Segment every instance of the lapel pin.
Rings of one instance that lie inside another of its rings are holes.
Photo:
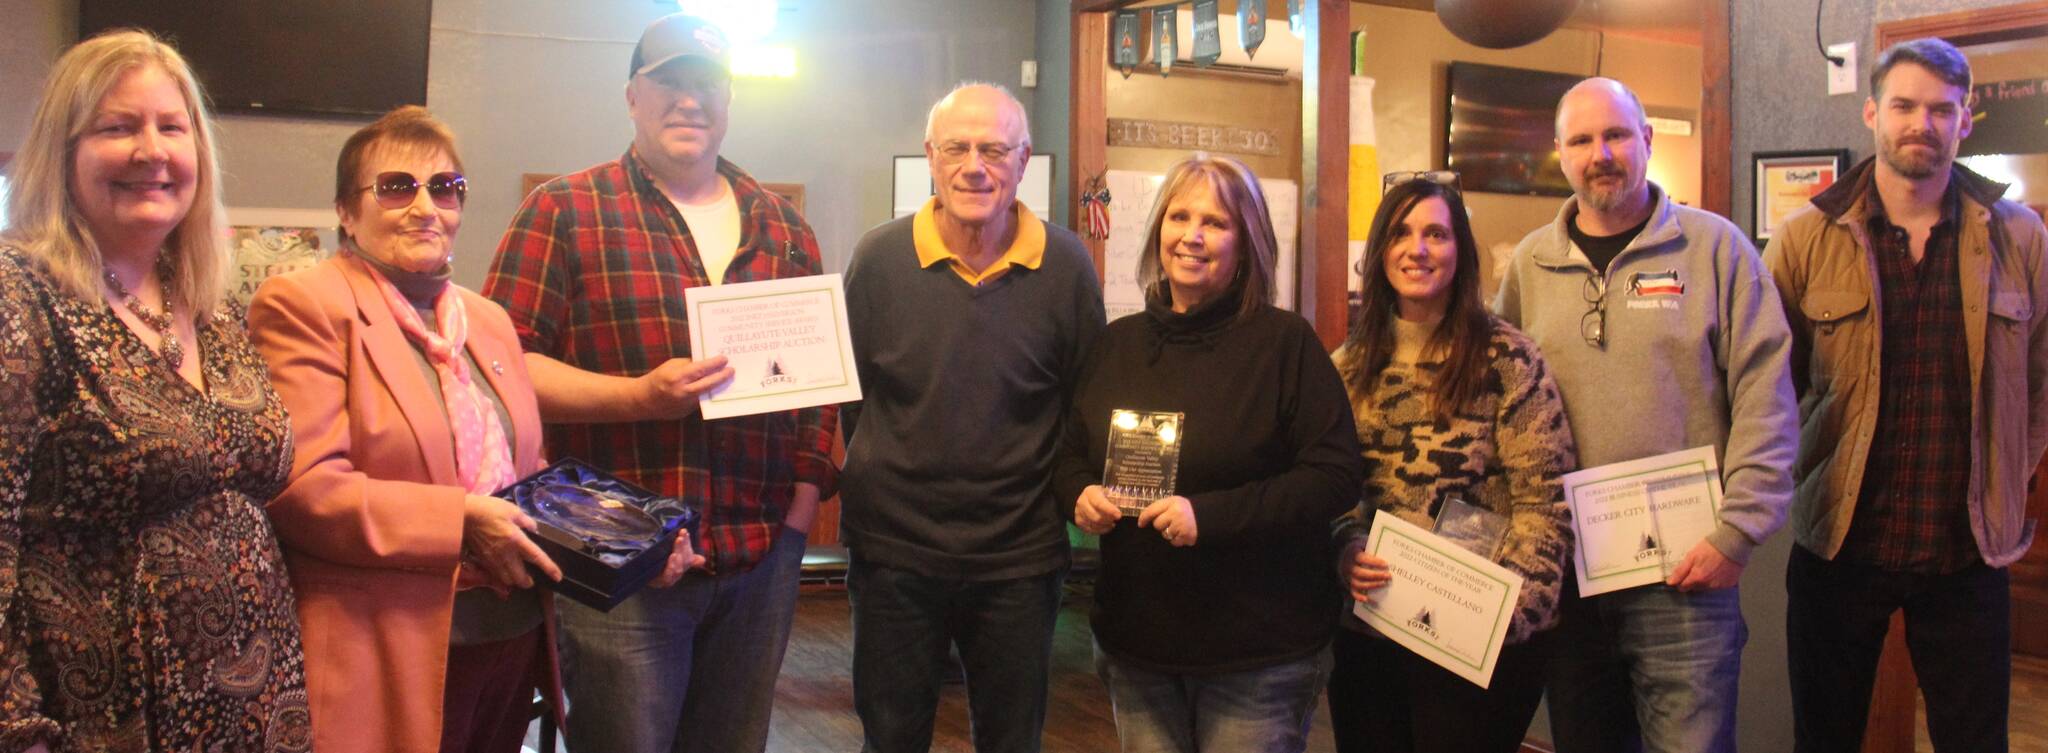
[[[500,376],[504,376],[504,367],[499,361],[494,359],[491,363],[491,368],[494,374]]]

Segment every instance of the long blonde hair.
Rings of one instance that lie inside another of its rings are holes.
[[[125,29],[106,32],[73,46],[53,65],[22,147],[10,167],[13,186],[5,208],[8,220],[4,240],[27,251],[62,288],[88,303],[101,303],[100,282],[104,267],[103,255],[72,194],[77,138],[84,132],[103,98],[130,72],[155,65],[176,82],[185,100],[195,142],[197,176],[192,207],[166,240],[171,276],[166,293],[197,316],[210,315],[223,298],[229,267],[224,237],[225,215],[220,198],[213,125],[200,86],[185,60],[174,48],[146,31]]]
[[[1172,200],[1197,181],[1204,181],[1232,218],[1238,231],[1240,254],[1238,269],[1227,292],[1241,295],[1236,316],[1241,317],[1272,304],[1275,298],[1275,262],[1278,244],[1260,183],[1249,167],[1235,159],[1198,152],[1173,165],[1165,175],[1151,211],[1136,278],[1150,300],[1172,300],[1160,258],[1160,244],[1166,209]]]

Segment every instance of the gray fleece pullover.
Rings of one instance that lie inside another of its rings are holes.
[[[1745,564],[1752,550],[1782,525],[1791,497],[1799,415],[1789,371],[1790,335],[1776,290],[1753,245],[1733,224],[1714,214],[1672,203],[1662,189],[1650,184],[1655,210],[1647,226],[1613,261],[1603,279],[1570,240],[1566,229],[1578,210],[1575,198],[1567,200],[1553,223],[1534,230],[1519,244],[1493,305],[1497,313],[1535,340],[1559,386],[1584,469],[1711,444],[1719,456],[1725,494],[1718,527],[1706,539],[1723,555]],[[1595,347],[1582,336],[1582,319],[1592,307],[1588,294],[1605,302],[1605,347]]]

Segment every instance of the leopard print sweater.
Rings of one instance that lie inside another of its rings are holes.
[[[1440,359],[1395,360],[1381,371],[1368,394],[1352,388],[1350,396],[1367,468],[1359,510],[1337,526],[1338,546],[1367,534],[1367,504],[1428,528],[1435,503],[1452,496],[1509,518],[1510,526],[1497,562],[1526,578],[1508,635],[1508,643],[1518,643],[1556,623],[1560,587],[1567,570],[1573,535],[1562,493],[1561,476],[1576,467],[1574,445],[1559,392],[1532,340],[1497,318],[1488,347],[1492,366],[1482,394],[1448,420],[1437,419],[1432,408],[1434,375],[1441,369]],[[1332,356],[1348,387],[1361,367],[1350,348],[1341,348]],[[1346,625],[1363,628],[1346,610]],[[1405,355],[1418,350],[1410,344],[1396,351]],[[1427,337],[1419,330],[1411,330],[1404,337]]]

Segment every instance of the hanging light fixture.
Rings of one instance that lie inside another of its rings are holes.
[[[797,74],[797,54],[793,46],[765,44],[765,40],[773,34],[777,24],[778,0],[677,0],[677,5],[682,12],[703,18],[720,27],[732,44],[732,71],[735,76],[758,78],[794,78]]]
[[[1558,28],[1577,8],[1579,0],[1435,0],[1436,12],[1445,28],[1462,40],[1480,47],[1495,49],[1519,47],[1540,40]]]

